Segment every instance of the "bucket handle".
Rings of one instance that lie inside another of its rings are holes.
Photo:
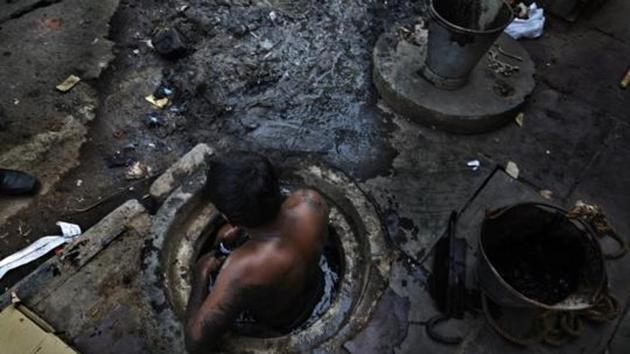
[[[600,239],[607,236],[613,239],[618,245],[618,249],[615,251],[607,254],[603,254],[603,257],[608,260],[614,260],[622,257],[629,251],[629,245],[617,232],[611,229],[609,232],[598,232],[598,230],[593,223],[578,215],[572,216],[570,212],[562,208],[550,204],[538,202],[527,202],[523,203],[518,203],[492,210],[489,210],[486,214],[486,219],[492,220],[497,218],[507,211],[518,206],[531,205],[552,209],[563,214],[568,218],[577,222],[584,228],[586,232],[592,235],[597,235]]]

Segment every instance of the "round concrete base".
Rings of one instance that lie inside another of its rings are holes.
[[[395,111],[419,123],[454,133],[468,134],[485,132],[499,127],[515,118],[526,98],[534,88],[534,65],[528,54],[517,42],[503,33],[491,49],[497,53],[497,59],[504,63],[519,67],[517,71],[508,76],[498,73],[491,66],[489,56],[485,55],[471,73],[467,84],[458,90],[444,90],[436,87],[420,75],[426,55],[426,34],[416,37],[415,45],[401,38],[397,33],[385,32],[378,40],[373,53],[374,68],[373,73],[373,80],[380,94],[389,107]]]

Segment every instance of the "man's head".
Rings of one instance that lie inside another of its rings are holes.
[[[207,185],[210,198],[215,205],[228,219],[230,223],[236,226],[255,227],[263,225],[273,220],[278,213],[282,202],[277,176],[269,160],[264,157],[254,153],[237,152],[223,155],[222,157],[211,162],[208,174]]]

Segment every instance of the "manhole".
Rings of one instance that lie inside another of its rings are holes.
[[[373,205],[353,181],[342,173],[317,165],[297,166],[280,177],[290,186],[306,187],[318,190],[328,201],[331,208],[330,226],[337,236],[332,238],[331,252],[338,255],[338,260],[329,259],[333,266],[337,266],[338,279],[329,286],[328,301],[321,301],[318,312],[303,324],[289,333],[280,336],[260,338],[233,332],[226,336],[223,347],[226,352],[265,352],[269,351],[298,352],[320,349],[327,351],[339,348],[365,325],[381,294],[389,272],[390,262],[379,217]],[[205,174],[201,170],[167,199],[154,218],[152,245],[145,256],[147,292],[157,310],[160,319],[171,325],[178,322],[179,336],[165,330],[162,334],[171,337],[169,341],[177,346],[182,345],[181,325],[190,287],[190,269],[219,224],[217,211],[211,203],[205,202],[202,198]]]

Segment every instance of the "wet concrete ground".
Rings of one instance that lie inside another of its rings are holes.
[[[426,12],[423,4],[403,1],[328,1],[320,5],[309,1],[121,1],[111,20],[108,39],[114,42],[114,60],[98,75],[100,62],[109,62],[110,53],[81,45],[63,50],[70,55],[58,61],[50,43],[73,43],[81,38],[97,38],[106,28],[106,21],[82,23],[90,6],[69,1],[45,2],[21,0],[1,4],[2,13],[19,5],[45,4],[14,18],[1,17],[0,32],[3,48],[19,48],[25,41],[34,45],[0,57],[0,76],[5,84],[11,80],[29,84],[16,93],[2,90],[0,132],[3,137],[1,167],[12,167],[4,152],[20,146],[39,133],[54,131],[66,114],[82,117],[81,108],[94,101],[95,113],[93,120],[80,118],[82,126],[87,126],[87,141],[72,145],[80,154],[57,160],[58,152],[32,161],[51,161],[55,172],[41,178],[52,181],[46,194],[25,202],[30,207],[7,219],[0,229],[0,257],[10,254],[41,235],[54,233],[56,220],[74,221],[86,228],[125,199],[144,197],[143,185],[124,180],[124,167],[109,168],[105,159],[120,149],[159,172],[198,142],[206,142],[221,150],[236,149],[263,151],[279,165],[288,165],[304,158],[322,160],[356,178],[393,226],[389,230],[394,241],[406,252],[420,259],[443,231],[450,210],[462,208],[497,166],[516,161],[521,171],[521,179],[535,190],[552,190],[554,202],[565,206],[580,198],[601,205],[622,236],[630,233],[628,214],[630,208],[629,123],[630,92],[617,86],[629,63],[630,54],[626,18],[630,5],[622,0],[610,0],[599,12],[583,17],[574,25],[549,17],[543,38],[521,42],[536,62],[537,86],[526,107],[523,127],[512,124],[491,133],[472,136],[451,135],[418,125],[394,114],[380,102],[370,80],[372,46],[378,34],[395,22],[409,23]],[[145,44],[157,27],[176,26],[189,43],[190,53],[178,60],[164,60]],[[157,111],[143,99],[163,83],[176,90],[172,109]],[[74,69],[86,73],[87,81],[62,97],[52,88]],[[86,34],[46,42],[43,32],[10,30],[22,27]],[[627,324],[622,324],[610,352],[619,353],[628,346]],[[0,284],[6,288],[32,269],[34,265],[8,275]],[[38,59],[47,67],[42,79],[25,63]],[[164,118],[165,126],[153,127],[145,123],[151,113]],[[84,212],[79,211],[115,193],[110,201]],[[473,172],[465,163],[473,159],[481,160],[481,168]],[[80,127],[66,141],[82,141]],[[10,208],[17,201],[4,199],[0,202]],[[46,20],[62,17],[61,26]],[[409,351],[397,342],[391,349]],[[95,58],[91,67],[85,58]]]

